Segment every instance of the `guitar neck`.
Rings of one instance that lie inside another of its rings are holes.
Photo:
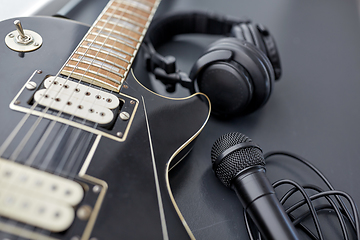
[[[76,49],[60,71],[61,74],[113,91],[119,92],[122,85],[129,72],[137,52],[160,1],[161,0],[111,0],[104,9]]]

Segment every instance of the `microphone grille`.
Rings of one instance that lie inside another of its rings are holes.
[[[264,166],[265,162],[262,151],[258,147],[252,146],[243,147],[232,152],[228,154],[218,162],[216,161],[221,154],[226,150],[236,145],[241,143],[252,142],[252,140],[244,134],[236,132],[232,132],[234,133],[229,133],[222,136],[214,142],[211,152],[211,157],[214,171],[216,175],[225,186],[229,187],[231,186],[231,182],[238,174],[240,172],[246,168],[254,166]]]

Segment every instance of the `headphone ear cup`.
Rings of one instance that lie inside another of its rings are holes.
[[[204,67],[197,64],[193,65],[197,67],[190,72],[197,72],[199,73],[192,77],[197,86],[199,91],[203,92],[209,96],[213,107],[213,112],[218,115],[243,115],[254,111],[266,103],[270,95],[274,78],[274,74],[273,69],[269,60],[264,53],[253,45],[243,40],[235,38],[223,38],[213,43],[201,58],[214,51],[227,50],[232,52],[231,60],[225,61],[215,61]]]
[[[212,112],[214,115],[226,117],[234,115],[239,115],[237,114],[245,111],[253,96],[253,90],[249,75],[245,69],[233,62],[214,62],[214,63],[204,68],[199,74],[196,80],[199,91],[205,93],[210,99],[212,107]]]

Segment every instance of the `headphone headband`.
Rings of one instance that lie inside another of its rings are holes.
[[[224,35],[229,35],[234,24],[248,23],[252,22],[248,19],[243,19],[214,14],[209,12],[196,11],[194,12],[178,12],[166,15],[157,19],[152,23],[150,27],[151,31],[148,31],[145,41],[148,45],[150,42],[153,46],[155,48],[171,40],[175,36],[181,34],[197,33],[201,34]]]

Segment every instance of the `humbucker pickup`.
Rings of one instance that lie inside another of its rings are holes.
[[[130,95],[123,93],[132,93],[132,91],[127,91],[128,85],[124,85],[124,92],[115,93],[98,87],[69,78],[63,77],[57,77],[35,70],[18,93],[13,99],[10,104],[11,109],[72,126],[92,133],[110,138],[117,141],[124,141],[131,126],[139,103],[138,99]]]
[[[110,93],[104,91],[59,77],[48,77],[44,82],[44,89],[38,90],[34,95],[34,100],[43,106],[76,116],[96,123],[103,124],[109,123],[113,120],[114,116],[113,112],[110,110],[117,108],[120,102],[116,96]]]
[[[75,216],[75,212],[74,207],[80,203],[84,196],[84,191],[80,184],[74,181],[11,161],[0,158],[0,215],[18,221],[54,232],[60,232],[65,230],[73,223]]]

